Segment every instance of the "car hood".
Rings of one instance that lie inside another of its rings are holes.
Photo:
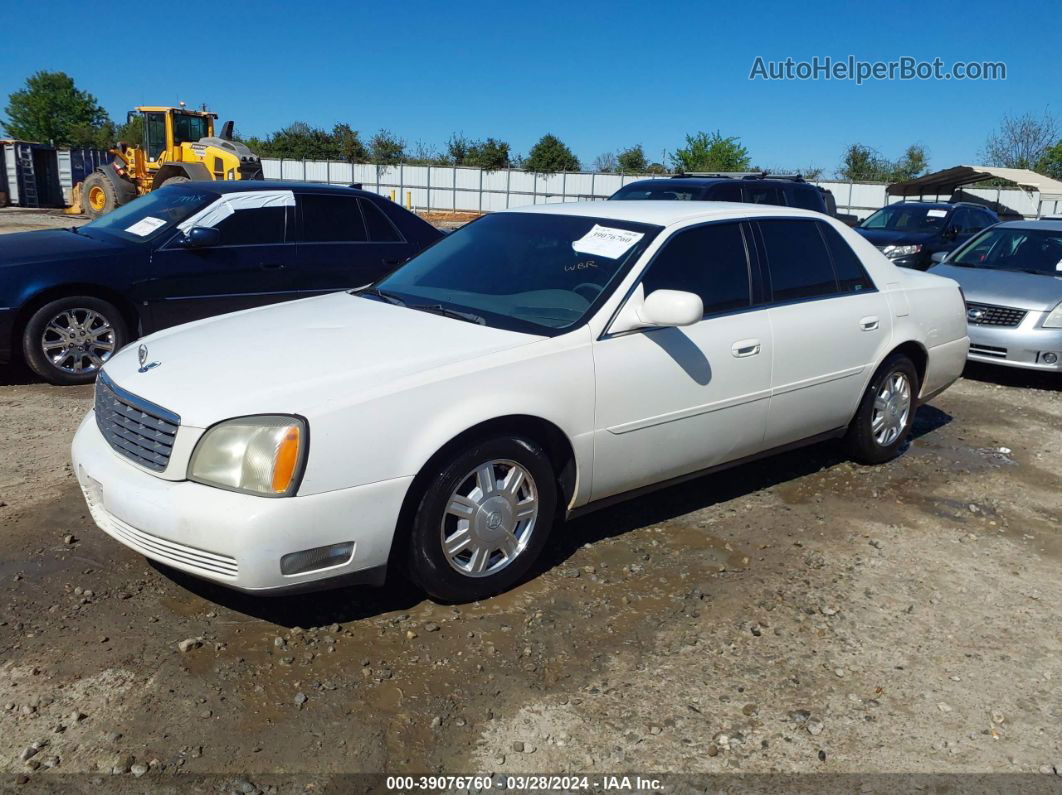
[[[930,273],[951,278],[959,282],[968,301],[1023,309],[1031,311],[1048,311],[1062,301],[1062,277],[992,269],[956,266],[943,263],[930,268]]]
[[[209,318],[153,334],[122,349],[103,368],[115,383],[130,392],[180,415],[185,426],[204,427],[226,418],[259,413],[285,413],[312,416],[315,410],[341,396],[346,400],[397,388],[410,379],[423,379],[427,371],[544,339],[538,336],[502,330],[358,297],[342,292]],[[141,345],[147,350],[143,373],[137,356]]]
[[[66,229],[48,229],[0,235],[0,267],[74,258],[113,256],[116,252],[128,250],[128,245],[117,242],[108,242]]]
[[[867,229],[855,226],[854,230],[874,245],[878,247],[883,247],[889,245],[901,245],[924,244],[936,236],[934,232],[912,232],[899,230],[879,229]]]

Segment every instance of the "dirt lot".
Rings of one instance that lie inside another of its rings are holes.
[[[918,414],[915,439],[900,460],[879,468],[855,467],[826,444],[709,477],[585,517],[558,529],[536,576],[507,595],[457,608],[426,601],[403,585],[258,600],[230,593],[149,564],[93,527],[68,466],[68,441],[91,402],[91,388],[50,388],[16,367],[0,369],[0,742],[0,771],[49,782],[62,772],[121,773],[160,783],[176,772],[241,774],[257,782],[267,773],[428,772],[997,772],[1062,773],[1062,474],[1062,381],[978,367]]]

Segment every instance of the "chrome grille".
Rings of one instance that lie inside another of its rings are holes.
[[[1019,325],[1027,314],[1026,310],[1014,308],[967,302],[967,318],[969,322],[975,325],[1005,327],[1015,327]]]
[[[113,384],[107,376],[101,373],[96,382],[95,401],[95,412],[98,428],[111,447],[131,460],[149,469],[162,472],[167,466],[180,422],[179,416],[127,392]]]

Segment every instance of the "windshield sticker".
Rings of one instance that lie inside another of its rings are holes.
[[[942,209],[931,209],[927,210],[927,217],[944,217],[947,215],[947,211]]]
[[[166,221],[152,216],[148,216],[128,227],[124,231],[140,236],[146,236],[150,234],[167,223]]]
[[[624,254],[644,237],[644,233],[622,229],[603,226],[596,224],[583,237],[572,242],[572,248],[577,252],[605,257],[611,259],[616,259]]]

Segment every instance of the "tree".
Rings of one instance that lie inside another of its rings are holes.
[[[661,163],[657,162],[653,162],[647,166],[646,173],[653,174],[667,174],[668,172],[667,168]]]
[[[109,123],[108,115],[92,94],[77,89],[72,78],[62,72],[48,72],[40,71],[28,78],[25,89],[11,93],[6,110],[7,120],[4,125],[5,133],[13,138],[65,146],[92,145],[97,140],[95,131]]]
[[[928,169],[928,156],[926,150],[921,145],[915,144],[907,148],[903,156],[892,164],[887,182],[900,182],[912,179],[925,173]]]
[[[354,130],[346,123],[338,123],[333,127],[332,134],[339,159],[351,163],[368,162],[369,158],[369,152],[360,138],[358,131]]]
[[[595,158],[593,165],[593,171],[600,173],[611,173],[616,171],[618,167],[618,160],[616,155],[612,152],[605,152]]]
[[[381,129],[371,138],[369,146],[370,160],[378,166],[387,166],[396,165],[403,161],[405,154],[405,142],[386,129]]]
[[[1051,177],[1055,179],[1062,180],[1062,139],[1046,150],[1038,162],[1035,170],[1039,173]]]
[[[648,165],[642,146],[638,144],[620,152],[617,157],[617,161],[618,171],[625,173],[647,173]]]
[[[928,156],[924,147],[917,144],[909,146],[898,160],[890,161],[875,150],[867,146],[857,143],[851,145],[846,149],[837,175],[848,181],[881,182],[893,183],[908,180],[925,173],[928,168]]]
[[[723,172],[745,171],[749,169],[750,159],[747,149],[739,144],[739,137],[724,137],[717,131],[709,135],[704,132],[699,132],[695,135],[686,134],[686,146],[677,150],[671,156],[672,164],[677,171],[686,172],[700,171]]]
[[[580,167],[579,160],[569,148],[558,138],[551,134],[547,133],[534,145],[523,162],[523,167],[529,171],[545,174],[550,174],[562,171],[578,171]]]
[[[484,140],[476,142],[471,148],[466,161],[469,166],[478,167],[488,171],[498,170],[510,167],[510,146],[507,142],[489,137]]]
[[[508,143],[491,137],[481,140],[474,140],[467,138],[462,133],[454,133],[447,143],[447,162],[453,165],[460,166],[476,167],[491,171],[502,169],[510,166],[510,147]]]
[[[1062,135],[1058,121],[1046,112],[1039,117],[1029,113],[1016,117],[1005,114],[998,130],[990,134],[981,155],[989,165],[1011,168],[1033,169],[1037,167],[1049,149],[1056,145]]]

